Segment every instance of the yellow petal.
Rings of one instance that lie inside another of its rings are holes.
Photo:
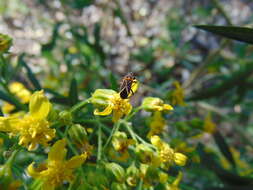
[[[37,91],[31,96],[29,104],[29,108],[30,114],[34,117],[41,119],[42,119],[46,118],[51,108],[51,104],[45,95],[44,94],[42,89],[41,91]]]
[[[48,158],[49,162],[54,161],[63,161],[66,155],[67,150],[65,148],[66,144],[66,140],[64,139],[60,140],[59,140],[53,145],[48,154]]]
[[[34,178],[38,178],[40,176],[40,172],[35,168],[34,168],[33,164],[34,166],[34,162],[33,162],[27,167],[27,171],[30,176]]]
[[[169,110],[167,111],[172,110],[173,110],[173,107],[172,106],[168,104],[164,104],[163,106],[163,110]]]
[[[13,132],[15,133],[17,129],[17,126],[20,121],[20,119],[16,117],[0,117],[0,131],[7,132]]]
[[[78,167],[81,166],[86,159],[87,158],[87,154],[85,152],[84,154],[72,157],[71,159],[67,161],[66,166],[66,168],[70,168],[73,169]]]
[[[103,116],[110,115],[112,111],[112,105],[109,104],[103,111],[100,112],[97,108],[94,112],[94,115],[102,115]]]

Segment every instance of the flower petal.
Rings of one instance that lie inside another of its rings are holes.
[[[86,159],[87,158],[87,154],[85,152],[84,154],[72,157],[71,159],[67,161],[66,166],[66,168],[70,168],[73,169],[78,167],[81,166]]]
[[[112,110],[113,107],[110,103],[104,110],[100,112],[97,108],[96,110],[95,108],[94,115],[102,115],[103,116],[110,115],[113,109]]]
[[[34,178],[39,178],[41,176],[41,172],[45,171],[47,169],[46,164],[41,164],[36,168],[34,168],[34,166],[35,162],[33,162],[27,167],[27,171],[30,176]]]
[[[66,140],[64,139],[60,140],[59,140],[53,145],[48,154],[48,158],[49,162],[54,161],[63,161],[66,155],[67,149],[66,151],[65,145],[66,147]]]
[[[44,94],[43,90],[39,91],[37,91],[31,96],[29,104],[29,111],[32,116],[37,118],[42,119],[46,118],[51,108],[51,104],[47,98]]]

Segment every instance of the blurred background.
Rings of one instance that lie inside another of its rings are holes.
[[[218,189],[226,184],[230,185],[230,189],[240,189],[241,184],[246,190],[253,181],[247,177],[252,177],[253,149],[253,119],[252,112],[253,82],[252,73],[253,47],[245,43],[225,39],[193,27],[200,24],[219,25],[253,26],[253,2],[249,0],[144,0],[134,1],[127,0],[0,0],[0,33],[7,34],[13,38],[13,45],[10,50],[10,63],[14,68],[20,60],[20,55],[36,76],[43,87],[53,96],[52,101],[60,104],[65,102],[63,97],[68,94],[70,81],[75,77],[79,91],[79,99],[88,98],[96,88],[107,88],[118,89],[120,79],[129,72],[133,72],[141,84],[136,95],[132,99],[134,105],[139,105],[144,96],[157,96],[170,103],[171,92],[175,89],[174,82],[178,81],[184,90],[185,106],[175,106],[174,112],[167,117],[168,130],[166,132],[175,145],[182,144],[181,150],[186,152],[186,147],[196,148],[196,143],[201,142],[204,147],[198,147],[199,152],[206,150],[202,155],[205,161],[197,164],[199,159],[194,152],[188,149],[193,160],[186,169],[185,179],[183,183],[194,189],[201,189],[207,186],[214,186]],[[27,88],[32,88],[31,82],[25,77],[27,72],[26,68],[20,68],[11,79],[25,84]],[[212,121],[217,129],[217,133],[206,132],[197,127],[204,122],[208,114],[212,114]],[[145,121],[136,121],[140,127],[135,130],[143,131],[145,127]],[[209,160],[210,154],[214,155],[214,160]],[[218,162],[220,167],[214,167]]]

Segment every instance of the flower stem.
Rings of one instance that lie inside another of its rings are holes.
[[[75,112],[84,106],[89,103],[90,99],[87,99],[75,105],[70,109],[70,113],[74,113]]]
[[[102,151],[102,134],[101,125],[97,126],[99,127],[98,130],[98,148],[97,159],[98,163],[101,159]]]
[[[120,127],[121,121],[119,121],[115,123],[110,135],[105,144],[103,148],[103,150],[108,146],[112,138],[114,133],[118,131],[119,127]]]

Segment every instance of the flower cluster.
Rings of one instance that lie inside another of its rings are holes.
[[[29,112],[22,117],[14,116],[0,117],[0,131],[6,132],[13,136],[19,135],[19,144],[24,146],[28,148],[28,150],[34,150],[38,144],[42,144],[43,146],[47,146],[49,141],[55,137],[55,129],[50,128],[50,125],[47,117],[51,109],[51,104],[47,98],[44,95],[43,91],[36,91],[31,97],[29,103]]]
[[[60,187],[67,182],[74,186],[79,183],[81,189],[132,189],[143,183],[143,189],[148,188],[155,184],[165,190],[170,189],[179,189],[178,186],[183,174],[179,172],[178,176],[173,182],[169,181],[169,176],[164,171],[175,165],[180,166],[184,166],[186,162],[187,158],[184,154],[178,152],[158,136],[165,130],[167,124],[165,114],[173,112],[173,107],[157,97],[148,97],[144,98],[140,106],[134,109],[130,102],[130,98],[137,89],[138,85],[128,94],[122,98],[121,93],[110,89],[98,89],[86,100],[75,105],[69,110],[65,110],[59,111],[53,107],[49,100],[45,95],[43,90],[32,93],[28,90],[20,83],[12,83],[9,87],[12,94],[22,103],[29,106],[29,111],[16,114],[14,106],[8,103],[4,104],[4,110],[5,116],[0,116],[0,131],[9,134],[10,137],[18,137],[18,144],[27,148],[28,151],[34,151],[38,146],[45,148],[51,145],[51,141],[58,139],[51,147],[48,153],[48,160],[38,164],[34,161],[27,167],[27,174],[40,182],[38,185],[43,190],[53,190]],[[132,125],[131,119],[138,111],[149,112],[150,118],[148,125],[151,128],[147,134],[138,135]],[[87,120],[96,125],[92,128],[88,128],[84,127],[82,118],[79,118],[77,111],[90,103],[94,106],[93,119]],[[113,125],[112,129],[97,116],[108,116],[112,114],[112,117],[103,120]],[[66,144],[71,150],[72,158],[66,160],[67,154]],[[5,187],[12,186],[16,184],[8,183]],[[78,167],[79,175],[75,175],[75,171]],[[87,164],[83,167],[80,166],[87,160]],[[110,133],[109,138],[104,134]],[[19,182],[15,187],[20,187]],[[94,136],[98,137],[96,142]],[[92,164],[95,160],[96,164]]]

